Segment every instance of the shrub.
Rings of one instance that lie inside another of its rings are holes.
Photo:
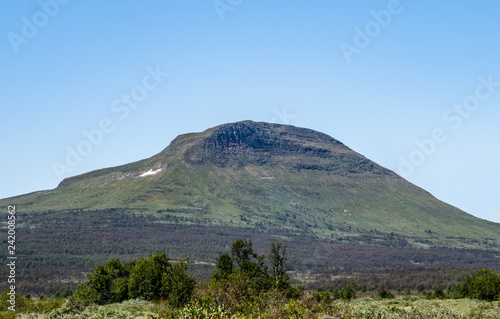
[[[285,293],[287,298],[290,299],[299,299],[302,295],[304,288],[300,286],[291,286],[291,285],[286,289]]]
[[[316,302],[323,303],[329,303],[333,300],[332,296],[329,292],[325,291],[321,291],[319,292],[315,292],[313,295],[313,300],[314,298]]]
[[[188,263],[184,261],[180,260],[172,265],[170,270],[170,274],[166,278],[166,282],[163,283],[167,286],[168,294],[168,300],[171,305],[175,307],[179,307],[183,306],[188,303],[191,299],[195,289],[196,283],[195,278],[188,273],[187,270]]]
[[[383,299],[393,299],[394,297],[394,296],[390,291],[383,289],[382,289],[378,291],[378,296]]]
[[[356,298],[356,284],[352,283],[351,283],[347,285],[342,289],[341,294],[342,298],[348,300],[348,301]]]
[[[98,265],[93,268],[88,281],[78,286],[71,299],[75,302],[80,302],[78,308],[84,308],[90,304],[94,303],[103,305],[104,304],[121,302],[129,299],[140,298],[151,301],[160,300],[167,300],[176,307],[184,306],[190,300],[195,288],[195,279],[187,271],[188,260],[180,260],[171,264],[165,253],[160,252],[147,257],[132,261],[122,265],[118,259],[111,259],[104,265]]]
[[[457,287],[456,293],[456,297],[463,298],[468,298],[484,300],[489,301],[500,300],[500,276],[488,269],[483,269],[485,270],[481,270],[472,276],[468,276],[463,280],[462,284]]]
[[[425,288],[426,287],[422,284],[421,284],[416,287],[417,291],[421,294],[424,292]]]
[[[335,288],[332,293],[333,297],[333,299],[337,300],[342,298],[342,292],[337,288]]]
[[[433,295],[434,298],[439,299],[445,299],[446,297],[446,295],[442,288],[438,287],[435,287]]]
[[[164,253],[157,253],[146,258],[141,258],[137,260],[130,272],[129,282],[128,286],[129,290],[129,296],[132,298],[143,298],[147,300],[156,300],[168,298],[168,287],[164,285],[171,267],[169,260]]]

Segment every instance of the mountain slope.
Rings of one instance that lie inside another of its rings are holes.
[[[435,198],[428,193],[350,149],[339,141],[316,131],[291,126],[245,121],[217,126],[200,133],[180,135],[162,152],[148,159],[125,165],[96,171],[66,179],[54,190],[38,192],[2,200],[0,206],[14,204],[26,213],[103,210],[112,209],[157,217],[163,215],[186,219],[188,224],[196,220],[208,224],[267,229],[288,229],[321,238],[353,237],[381,233],[401,235],[412,245],[485,248],[499,249],[500,225],[476,218]]]

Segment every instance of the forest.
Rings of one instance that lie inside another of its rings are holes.
[[[239,239],[233,242],[229,250],[219,255],[213,273],[205,280],[197,280],[190,270],[193,264],[188,258],[170,259],[165,252],[156,252],[148,256],[123,262],[116,258],[94,266],[84,281],[73,288],[63,288],[50,296],[24,294],[15,295],[15,311],[9,310],[9,289],[2,291],[0,303],[0,315],[4,318],[16,318],[17,314],[40,318],[263,318],[428,318],[432,316],[436,318],[495,318],[500,310],[500,275],[489,269],[483,269],[469,275],[444,277],[450,280],[447,285],[428,287],[424,283],[413,287],[410,281],[394,290],[387,286],[363,284],[353,279],[341,282],[324,281],[327,285],[313,289],[292,282],[288,265],[290,258],[288,247],[280,242],[271,242],[267,254],[258,254],[251,240]],[[435,276],[444,275],[438,271]]]
[[[62,289],[72,289],[81,282],[95,265],[106,263],[109,259],[118,258],[124,263],[162,250],[172,259],[190,257],[190,271],[198,281],[208,280],[215,269],[215,263],[220,254],[230,248],[232,243],[241,237],[252,241],[255,251],[265,252],[271,242],[281,242],[286,245],[289,256],[287,262],[290,279],[307,289],[332,288],[346,285],[350,279],[369,289],[387,288],[392,289],[413,289],[423,284],[427,290],[437,286],[445,287],[450,283],[455,283],[466,276],[486,267],[494,269],[498,267],[498,252],[494,250],[431,246],[427,248],[415,248],[408,244],[407,238],[395,233],[385,233],[375,230],[360,235],[355,229],[345,231],[329,239],[321,239],[306,229],[298,231],[261,225],[250,228],[223,224],[219,225],[194,218],[170,215],[166,211],[147,216],[139,210],[127,211],[110,209],[91,211],[48,211],[27,214],[20,212],[19,218],[23,223],[19,225],[17,236],[17,253],[19,260],[18,274],[22,279],[17,288],[19,293],[37,296],[50,296]],[[0,282],[0,290],[7,289],[8,282]],[[5,276],[6,268],[2,266],[0,273]],[[426,238],[418,238],[424,246]],[[6,237],[1,240],[6,245]]]

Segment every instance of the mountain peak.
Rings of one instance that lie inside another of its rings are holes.
[[[204,136],[188,153],[187,161],[196,164],[212,163],[222,167],[229,166],[243,166],[250,163],[259,165],[272,164],[278,159],[296,159],[291,164],[306,167],[298,162],[322,161],[335,156],[351,154],[356,154],[339,141],[325,134],[313,130],[287,125],[275,124],[263,122],[243,121],[220,125],[202,132]],[[328,170],[332,169],[322,165],[314,164],[314,168]]]
[[[213,128],[211,136],[203,140],[202,147],[208,148],[212,147],[218,150],[233,149],[253,149],[258,150],[269,149],[277,146],[275,143],[279,141],[271,133],[268,127],[269,123],[258,123],[250,121],[239,122],[226,124]]]
[[[296,127],[291,125],[287,125],[262,122],[246,121],[223,124],[207,130],[211,132],[211,141],[215,142],[215,146],[219,145],[223,147],[228,147],[238,145],[244,147],[248,147],[256,149],[267,149],[280,147],[283,141],[294,142],[293,144],[298,144],[306,142],[327,143],[331,143],[338,146],[344,144],[327,135],[310,129]]]

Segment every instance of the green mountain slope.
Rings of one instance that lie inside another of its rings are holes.
[[[54,190],[37,192],[0,201],[0,206],[15,205],[28,214],[47,212],[115,210],[148,216],[173,216],[190,225],[196,221],[211,225],[266,229],[284,229],[316,237],[332,239],[343,236],[356,243],[356,237],[384,233],[404,237],[411,245],[500,249],[500,225],[476,218],[435,198],[430,194],[350,149],[340,142],[324,134],[312,130],[283,125],[246,121],[217,126],[200,133],[185,134],[178,137],[162,152],[148,159],[117,167],[104,169],[66,179]]]

